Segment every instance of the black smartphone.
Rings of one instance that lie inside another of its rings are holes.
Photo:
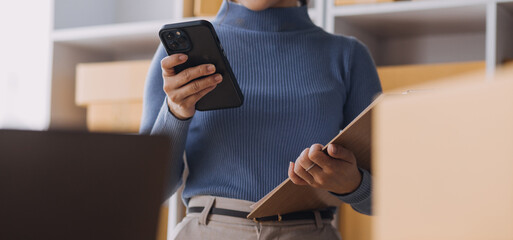
[[[183,53],[188,55],[188,60],[184,63],[175,67],[175,72],[178,73],[188,68],[203,64],[214,64],[216,68],[216,73],[223,75],[223,81],[213,90],[198,101],[196,105],[196,109],[202,111],[238,107],[243,104],[243,96],[217,35],[211,23],[204,20],[193,21],[164,25],[159,32],[160,39],[168,55],[179,53]]]

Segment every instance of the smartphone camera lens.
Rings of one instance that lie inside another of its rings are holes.
[[[172,42],[171,42],[169,46],[171,50],[177,50],[179,48],[179,44],[178,44],[174,41]]]
[[[164,37],[165,37],[167,44],[169,50],[174,51],[184,51],[188,50],[191,46],[191,45],[186,35],[182,30],[175,29],[169,31],[165,33]]]
[[[186,39],[183,37],[178,37],[177,40],[178,43],[182,44],[186,42]]]

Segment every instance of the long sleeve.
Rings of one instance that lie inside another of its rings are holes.
[[[183,121],[176,118],[170,113],[166,101],[166,96],[163,87],[162,73],[160,61],[167,55],[162,46],[159,46],[152,61],[147,77],[145,85],[143,104],[143,111],[140,130],[140,134],[163,135],[169,137],[171,141],[170,150],[171,148],[171,167],[166,195],[169,196],[173,194],[181,184],[182,175],[184,167],[183,156],[187,134],[191,120]]]
[[[374,97],[382,91],[380,82],[375,65],[366,47],[356,40],[354,40],[351,52],[349,67],[346,77],[346,84],[348,87],[347,99],[344,108],[344,121],[343,126],[345,127],[373,101]],[[360,169],[362,176],[362,181],[360,185],[354,192],[344,195],[336,195],[343,201],[351,205],[353,209],[361,213],[369,215],[372,214],[372,177],[370,173],[364,169]]]
[[[335,194],[339,199],[348,204],[354,209],[358,212],[363,214],[370,215],[372,214],[372,178],[369,172],[365,170],[360,168],[360,171],[362,175],[362,180],[359,187],[353,192],[348,194],[341,195]]]

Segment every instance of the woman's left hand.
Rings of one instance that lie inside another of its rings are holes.
[[[297,185],[309,185],[313,187],[327,190],[337,194],[346,194],[355,191],[361,183],[362,177],[356,163],[356,159],[353,153],[340,145],[331,144],[327,147],[329,156],[322,151],[323,146],[320,144],[315,144],[304,150],[294,163],[290,162],[288,173],[290,179]],[[306,171],[314,163],[314,167]]]

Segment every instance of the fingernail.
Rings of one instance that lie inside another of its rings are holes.
[[[222,76],[220,75],[218,75],[214,78],[216,82],[221,82],[222,78]]]
[[[210,72],[214,72],[215,70],[215,66],[213,65],[209,65],[208,68],[209,73]]]
[[[180,57],[179,55],[179,60],[184,61],[189,57],[186,55],[181,55]]]
[[[338,149],[337,148],[334,144],[330,144],[332,149],[333,154],[334,153],[337,153]]]

